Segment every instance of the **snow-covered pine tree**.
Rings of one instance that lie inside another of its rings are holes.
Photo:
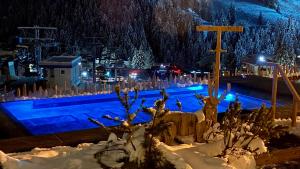
[[[277,43],[275,54],[277,62],[283,65],[287,65],[292,66],[295,64],[296,56],[295,49],[296,33],[296,29],[295,25],[296,25],[295,21],[291,18],[290,17],[286,24],[284,23],[280,24],[279,30],[277,31],[279,36]]]
[[[257,24],[257,25],[261,26],[264,25],[264,19],[262,13],[263,12],[260,12],[258,17]]]
[[[151,68],[151,67],[153,64],[153,57],[150,51],[146,49],[141,45],[139,49],[135,49],[130,63],[132,68],[137,69],[144,69]]]

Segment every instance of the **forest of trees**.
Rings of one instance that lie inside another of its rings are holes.
[[[193,11],[203,19],[215,25],[236,25],[236,13],[234,4],[225,10],[214,10],[210,1],[202,0],[204,1],[192,0],[188,1],[182,0],[74,0],[70,1],[58,0],[45,0],[41,1],[31,0],[1,0],[0,13],[0,42],[8,42],[14,45],[15,38],[20,32],[17,31],[17,26],[33,26],[33,25],[58,27],[58,30],[54,36],[56,40],[66,47],[65,52],[70,52],[72,47],[77,46],[84,51],[82,42],[85,37],[95,36],[102,37],[102,42],[104,47],[111,50],[119,59],[123,59],[129,61],[133,67],[140,68],[148,68],[154,63],[175,63],[181,66],[191,68],[200,66],[204,68],[210,69],[212,64],[214,54],[209,51],[215,48],[215,33],[196,32],[195,27],[200,23],[193,17],[189,11]],[[260,13],[257,18],[257,24],[245,26],[245,30],[243,34],[233,33],[227,33],[223,35],[223,48],[228,51],[222,55],[223,68],[232,70],[239,66],[244,57],[259,54],[264,54],[271,57],[277,61],[284,64],[294,64],[296,57],[296,53],[300,48],[300,26],[298,22],[291,18],[287,21],[279,21],[275,23],[270,23],[264,19],[264,14]],[[273,8],[277,6],[277,0],[257,0],[262,3]]]

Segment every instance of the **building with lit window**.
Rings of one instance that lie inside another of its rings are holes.
[[[45,76],[47,79],[50,86],[50,87],[54,87],[56,85],[61,88],[65,87],[65,83],[67,88],[71,88],[70,87],[79,85],[80,81],[80,77],[81,57],[79,56],[54,56],[50,58],[41,62],[39,65],[45,69]]]

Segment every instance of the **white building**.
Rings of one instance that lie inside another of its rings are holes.
[[[42,67],[46,70],[46,76],[48,80],[50,87],[54,87],[56,85],[60,88],[64,88],[66,83],[66,87],[69,88],[73,86],[77,86],[80,82],[80,77],[81,57],[79,56],[54,56],[50,58],[41,62],[40,65]]]

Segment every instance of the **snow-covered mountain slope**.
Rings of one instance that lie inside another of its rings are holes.
[[[254,0],[234,0],[230,1],[226,0],[214,0],[214,10],[227,9],[229,8],[231,4],[233,4],[236,10],[237,17],[236,18],[238,23],[242,24],[246,24],[255,25],[260,14],[261,12],[265,22],[269,22],[273,23],[279,20],[286,20],[290,17],[294,17],[293,18],[300,21],[300,0],[279,0],[279,4],[280,12],[278,12],[274,9],[268,7],[258,3]]]

